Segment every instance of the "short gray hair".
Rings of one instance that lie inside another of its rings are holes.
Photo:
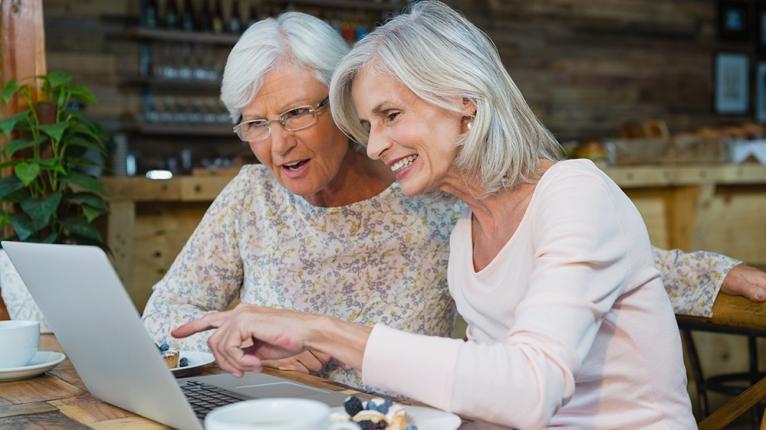
[[[249,27],[242,35],[229,54],[225,68],[221,88],[221,100],[229,112],[233,122],[239,120],[241,109],[251,102],[260,88],[264,75],[270,71],[281,61],[290,61],[316,72],[316,77],[329,87],[332,74],[339,61],[349,50],[348,45],[334,28],[320,19],[300,12],[287,12],[276,17],[260,20]]]
[[[561,149],[553,135],[539,122],[503,65],[495,46],[485,34],[460,14],[440,2],[426,0],[415,4],[409,13],[397,16],[359,41],[337,67],[330,88],[330,103],[335,123],[353,139],[364,144],[370,136],[361,125],[352,101],[351,92],[353,81],[360,71],[369,66],[398,80],[420,98],[434,105],[456,112],[463,112],[462,104],[456,105],[454,99],[467,99],[476,103],[477,111],[471,128],[460,140],[461,147],[455,163],[465,176],[480,180],[486,193],[492,193],[502,188],[511,188],[522,182],[532,181],[537,174],[539,159],[558,160],[561,156]]]

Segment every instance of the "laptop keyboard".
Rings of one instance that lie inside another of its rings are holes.
[[[210,411],[216,408],[247,399],[246,397],[240,396],[232,392],[219,387],[204,383],[193,381],[185,381],[180,387],[185,395],[197,417],[202,421]]]

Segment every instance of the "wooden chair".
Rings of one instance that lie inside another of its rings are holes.
[[[679,327],[688,329],[745,334],[766,334],[766,303],[754,303],[742,297],[738,297],[721,294],[714,304],[712,317],[706,318],[683,316],[677,316]],[[766,378],[763,378],[742,393],[731,399],[700,421],[699,428],[703,430],[711,430],[724,429],[736,419],[749,411],[766,398]],[[761,430],[766,430],[763,418],[760,425]]]

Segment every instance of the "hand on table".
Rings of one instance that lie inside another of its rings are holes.
[[[247,304],[240,304],[234,310],[223,312],[215,312],[181,326],[170,332],[174,337],[181,338],[212,329],[217,329],[208,340],[209,346],[219,366],[226,371],[241,377],[246,371],[261,371],[265,361],[285,359],[304,352],[308,332],[309,320],[315,319],[315,315],[280,309],[273,309]],[[305,363],[309,366],[315,367],[315,363]]]
[[[725,294],[742,296],[752,301],[761,302],[766,300],[766,273],[754,267],[743,264],[734,267],[725,277],[720,291]]]

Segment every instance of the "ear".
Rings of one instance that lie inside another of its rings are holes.
[[[464,114],[465,115],[469,117],[475,117],[477,110],[477,105],[474,99],[464,98],[462,100],[462,106]]]

